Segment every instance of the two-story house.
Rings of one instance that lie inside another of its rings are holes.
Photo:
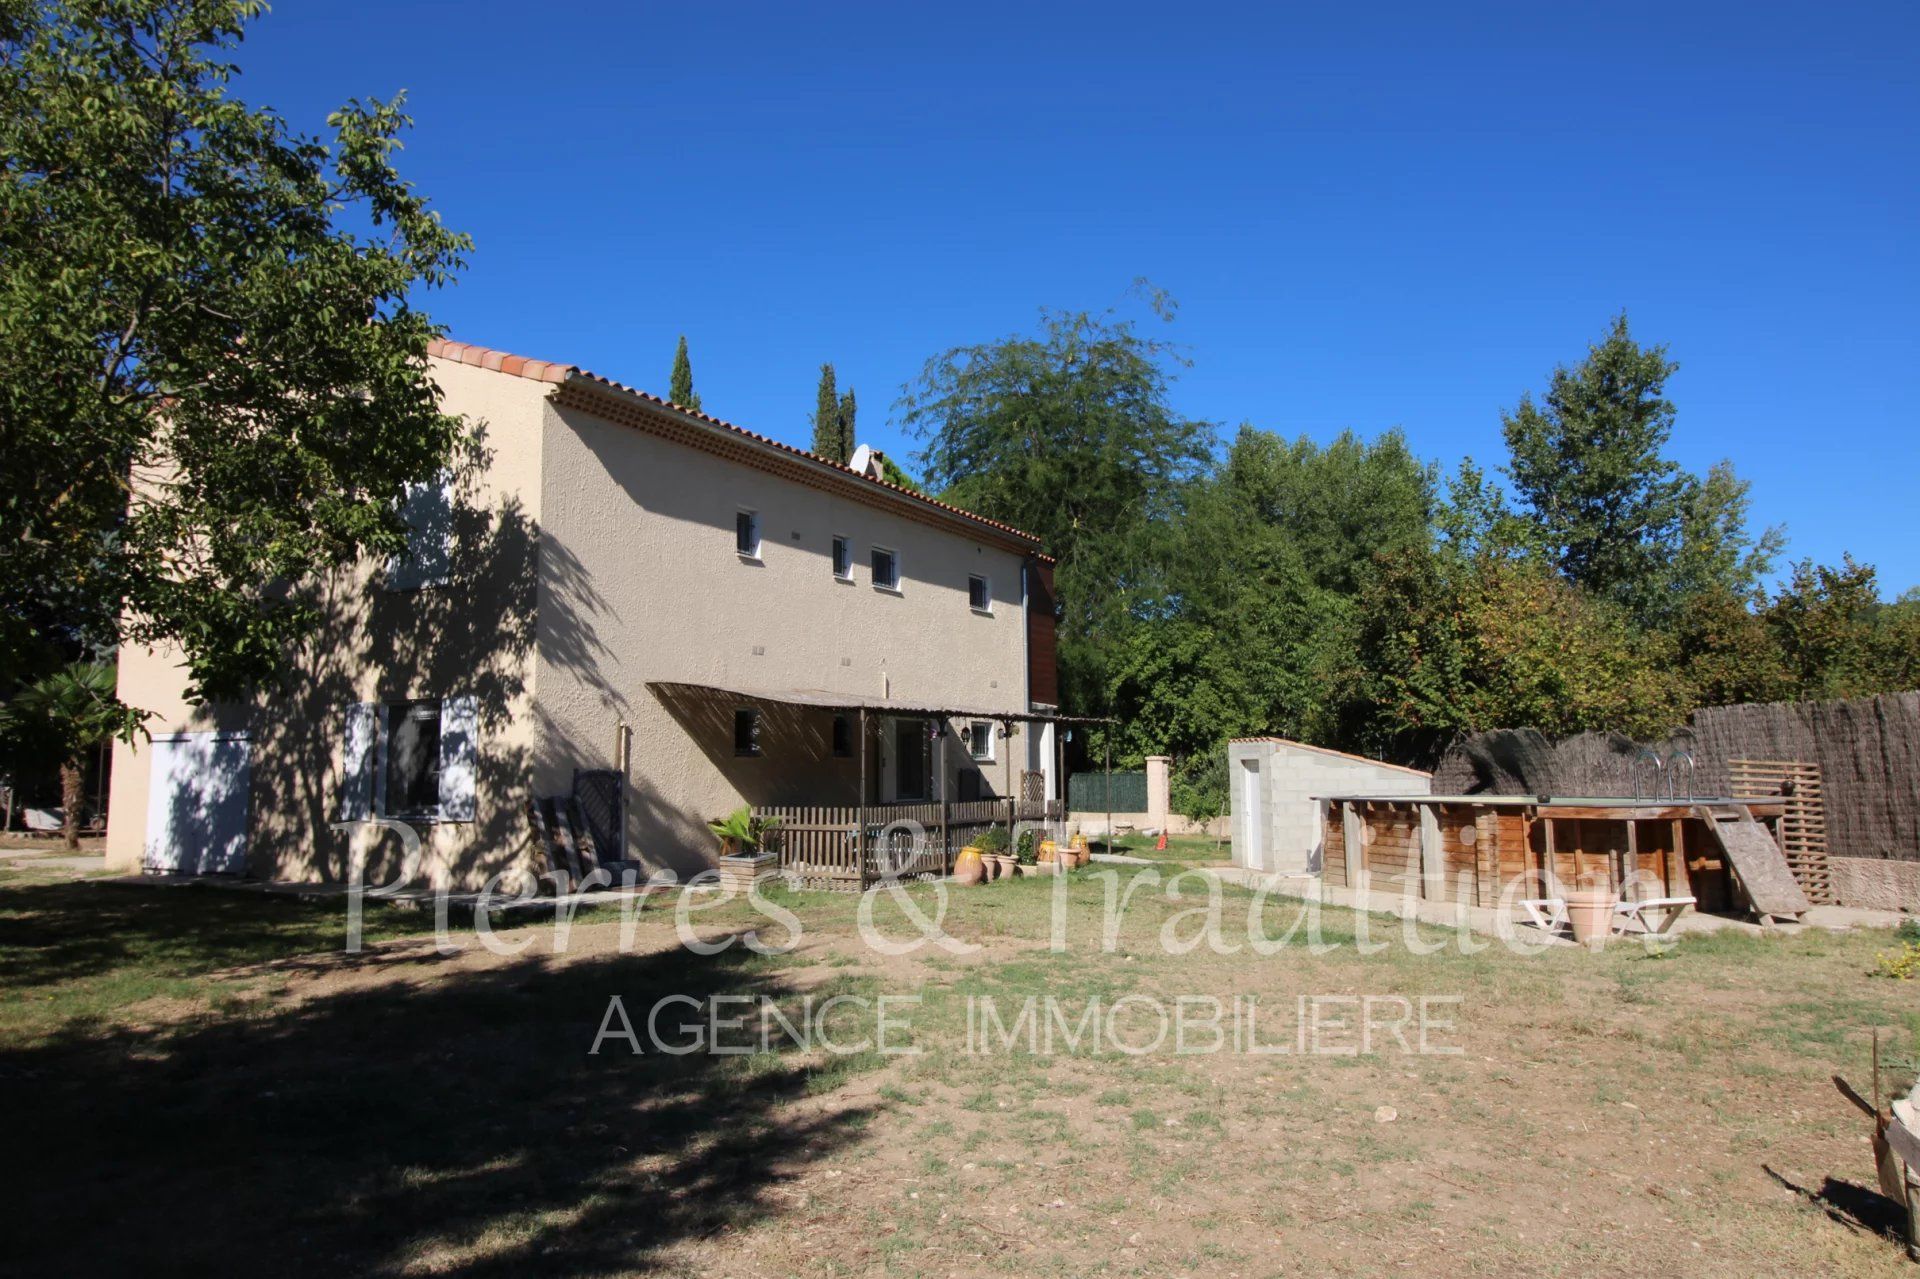
[[[869,803],[1005,795],[1013,785],[1057,796],[1051,565],[1034,536],[581,370],[458,343],[434,342],[428,360],[446,410],[465,416],[474,436],[442,488],[417,491],[410,506],[414,541],[405,557],[306,584],[324,619],[292,658],[287,679],[243,705],[189,706],[175,656],[130,646],[120,654],[120,696],[152,713],[151,740],[115,747],[107,855],[112,866],[339,882],[355,841],[389,872],[402,842],[365,819],[401,820],[420,835],[419,878],[442,886],[471,887],[527,858],[527,796],[568,794],[578,773],[616,774],[623,798],[617,838],[626,857],[686,872],[709,863],[717,850],[705,822],[740,805]]]

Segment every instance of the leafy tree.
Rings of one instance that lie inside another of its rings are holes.
[[[1057,558],[1063,697],[1083,708],[1104,700],[1105,664],[1127,621],[1152,600],[1171,521],[1181,509],[1184,490],[1213,456],[1214,428],[1177,415],[1167,399],[1172,367],[1182,362],[1170,345],[1141,336],[1132,323],[1107,314],[1043,312],[1038,332],[952,349],[931,359],[899,403],[904,426],[927,443],[921,456],[928,486],[949,500],[1037,534]],[[1171,305],[1158,294],[1151,298],[1159,318],[1171,319]]]
[[[64,839],[68,849],[78,849],[87,752],[114,735],[130,741],[144,715],[117,702],[115,668],[108,663],[76,662],[33,681],[0,706],[0,744],[9,758],[22,761],[52,759],[57,764],[62,794]]]
[[[1840,566],[1816,565],[1806,559],[1793,566],[1791,577],[1761,616],[1781,647],[1784,660],[1801,698],[1848,698],[1909,689],[1920,685],[1920,629],[1907,606],[1881,604],[1875,568],[1845,555]]]
[[[1661,627],[1671,625],[1694,593],[1713,589],[1750,594],[1770,570],[1785,538],[1778,527],[1753,535],[1748,528],[1749,487],[1724,460],[1699,479],[1662,454],[1674,427],[1675,407],[1665,396],[1665,382],[1678,369],[1663,346],[1644,347],[1633,340],[1624,314],[1579,365],[1555,369],[1542,405],[1536,406],[1529,394],[1502,420],[1510,458],[1508,470],[1532,530],[1509,539],[1542,552],[1572,583],[1625,606],[1639,623]]]
[[[1348,430],[1324,448],[1303,437],[1288,442],[1273,434],[1243,426],[1227,457],[1221,481],[1235,497],[1236,518],[1255,521],[1285,536],[1299,551],[1305,571],[1318,586],[1341,592],[1356,591],[1376,555],[1413,546],[1425,546],[1430,540],[1437,475],[1434,468],[1413,456],[1401,431],[1392,429],[1370,444]]]
[[[1743,597],[1723,586],[1701,589],[1688,596],[1686,606],[1675,614],[1672,631],[1682,672],[1692,691],[1692,701],[1703,707],[1786,700],[1794,696],[1798,685],[1776,637]]]
[[[694,388],[693,379],[686,337],[683,333],[679,337],[671,371],[669,397],[671,403],[696,412],[701,411],[702,405],[700,397]]]
[[[1770,526],[1755,537],[1749,532],[1750,482],[1738,478],[1730,461],[1723,460],[1711,467],[1705,477],[1689,484],[1681,514],[1680,535],[1664,594],[1684,609],[1695,596],[1713,592],[1745,599],[1757,594],[1786,542],[1784,527]]]
[[[1533,727],[1553,737],[1595,728],[1648,737],[1666,733],[1682,721],[1690,708],[1687,685],[1675,670],[1671,644],[1662,636],[1639,631],[1619,606],[1586,593],[1536,561],[1489,558],[1461,560],[1415,550],[1385,557],[1361,604],[1357,661],[1345,680],[1343,740],[1352,748],[1408,761],[1431,762],[1456,735],[1501,727]]]
[[[1537,524],[1514,511],[1502,489],[1470,458],[1465,458],[1445,485],[1445,495],[1434,506],[1434,533],[1437,549],[1458,559],[1544,556]]]
[[[417,287],[442,285],[462,263],[470,241],[446,228],[391,163],[407,121],[399,100],[351,102],[329,117],[329,143],[293,133],[280,118],[231,96],[226,53],[264,6],[255,0],[9,0],[0,27],[0,341],[16,374],[0,380],[0,656],[15,684],[36,639],[27,629],[46,599],[63,598],[88,610],[69,624],[117,639],[180,645],[195,696],[229,696],[275,668],[311,613],[274,584],[404,546],[406,485],[433,477],[447,461],[461,424],[439,410],[423,356],[435,326],[410,300]]]
[[[1220,468],[1189,487],[1179,519],[1173,525],[1158,599],[1120,642],[1108,681],[1108,703],[1121,722],[1114,735],[1119,756],[1130,763],[1148,753],[1170,754],[1185,801],[1212,813],[1225,803],[1224,776],[1217,759],[1223,738],[1268,730],[1314,742],[1329,741],[1339,728],[1335,684],[1352,660],[1355,586],[1372,575],[1375,555],[1428,545],[1433,470],[1413,458],[1396,432],[1369,444],[1347,434],[1325,447],[1243,427]]]
[[[812,451],[820,456],[844,463],[850,459],[852,450],[842,424],[842,401],[837,391],[834,368],[831,364],[823,364],[817,391],[816,409],[813,418],[813,438]]]
[[[1508,472],[1552,562],[1572,583],[1635,608],[1648,604],[1652,584],[1678,544],[1687,493],[1687,478],[1678,466],[1662,456],[1676,413],[1664,394],[1665,382],[1678,366],[1667,359],[1665,347],[1644,348],[1633,341],[1624,315],[1616,318],[1608,335],[1575,368],[1556,367],[1541,406],[1526,394],[1513,412],[1502,415],[1510,460]]]

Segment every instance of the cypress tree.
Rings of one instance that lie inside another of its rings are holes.
[[[701,400],[694,388],[686,337],[680,335],[671,371],[669,398],[671,402],[684,408],[696,411],[701,410]]]
[[[837,392],[834,370],[832,364],[823,364],[817,392],[816,409],[813,418],[813,452],[828,459],[844,463],[851,456],[851,448],[842,448],[843,434],[841,426],[840,399]]]
[[[840,397],[838,408],[840,443],[843,450],[842,459],[850,458],[857,444],[857,438],[855,426],[857,408],[854,390],[850,387],[844,395]]]

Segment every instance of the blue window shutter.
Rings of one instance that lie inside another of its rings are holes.
[[[402,509],[409,530],[406,550],[389,564],[387,582],[389,589],[408,590],[445,585],[450,575],[450,546],[453,503],[451,477],[443,476],[433,481],[408,486]]]
[[[364,821],[372,815],[377,731],[378,727],[377,706],[361,703],[349,706],[346,719],[343,780],[339,809],[340,821]]]
[[[441,712],[440,751],[440,807],[442,820],[457,822],[472,822],[476,815],[476,777],[477,699],[471,695],[444,699]]]

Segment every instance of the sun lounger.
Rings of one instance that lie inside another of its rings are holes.
[[[1630,921],[1638,924],[1644,935],[1666,935],[1671,927],[1687,910],[1696,904],[1696,898],[1688,896],[1644,899],[1639,901],[1622,901],[1616,905],[1616,924],[1623,925]]]
[[[1548,898],[1519,900],[1518,904],[1535,926],[1549,933],[1556,933],[1569,922],[1564,898]]]

